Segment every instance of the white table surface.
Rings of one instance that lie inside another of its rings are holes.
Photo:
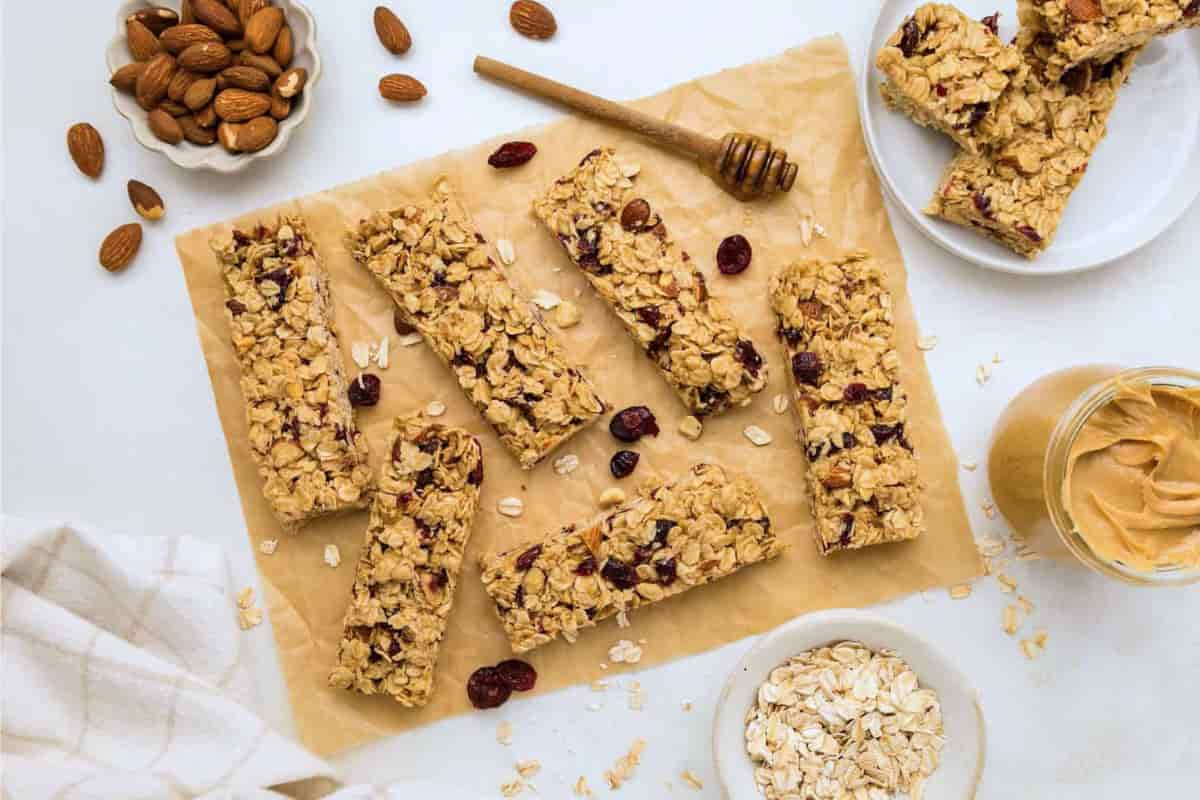
[[[396,61],[376,44],[367,0],[312,0],[326,72],[312,117],[284,155],[235,177],[183,172],[137,146],[111,105],[102,61],[115,3],[61,0],[50,15],[45,3],[3,2],[4,188],[2,499],[7,512],[71,518],[129,531],[192,533],[227,545],[240,583],[254,581],[251,555],[172,238],[175,234],[262,205],[323,188],[554,117],[557,112],[472,77],[470,58],[482,52],[617,98],[641,96],[694,76],[770,55],[819,34],[841,32],[858,64],[873,15],[873,2],[554,1],[561,31],[550,44],[522,40],[506,25],[507,2],[395,3],[416,41],[409,55]],[[914,596],[879,609],[951,651],[979,685],[991,738],[983,798],[1193,796],[1199,768],[1200,591],[1127,589],[1076,567],[1033,562],[1011,570],[1037,607],[1032,623],[1050,632],[1049,648],[1037,662],[1026,662],[1000,627],[1005,597],[989,579],[966,601],[952,601],[941,591]],[[893,213],[922,327],[942,340],[928,358],[949,430],[963,460],[983,462],[993,421],[1009,399],[1035,377],[1055,368],[1089,361],[1196,366],[1200,333],[1200,208],[1144,250],[1101,271],[1067,278],[1031,279],[984,272],[939,251]],[[377,743],[333,760],[346,781],[426,779],[496,795],[515,758],[541,760],[540,796],[565,798],[579,773],[607,797],[601,775],[638,735],[649,741],[642,766],[619,797],[660,798],[672,781],[672,796],[718,798],[708,747],[712,706],[725,675],[750,641],[638,674],[647,694],[645,711],[630,711],[619,687],[601,696],[584,687],[507,705],[502,714],[473,714]],[[148,226],[136,264],[115,278],[96,266],[98,243],[111,228],[132,218],[123,183],[134,176],[160,189],[168,205],[167,219]],[[91,120],[104,134],[108,155],[104,176],[96,186],[79,176],[64,150],[65,130],[74,121]],[[284,731],[291,726],[269,630],[252,632],[263,715]],[[379,74],[408,71],[424,80],[431,94],[414,108],[388,108],[375,93]],[[982,468],[962,479],[977,534],[1003,529],[979,511],[988,491]],[[986,387],[975,384],[975,367],[998,351],[1003,359]],[[513,747],[497,745],[494,726],[501,717],[514,723]],[[678,778],[687,767],[706,781],[703,792],[691,792]],[[580,55],[602,41],[614,55],[591,63]]]

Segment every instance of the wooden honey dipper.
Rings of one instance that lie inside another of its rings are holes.
[[[620,104],[582,91],[550,79],[483,56],[476,56],[473,69],[479,74],[623,127],[670,147],[687,152],[696,157],[703,171],[742,201],[791,190],[797,174],[797,164],[788,162],[786,150],[776,149],[767,139],[752,134],[735,132],[727,134],[718,140],[661,120]]]

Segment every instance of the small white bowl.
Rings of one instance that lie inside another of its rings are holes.
[[[320,57],[316,49],[316,33],[315,22],[309,10],[297,0],[274,0],[274,5],[283,10],[293,34],[295,51],[291,66],[304,67],[309,74],[305,89],[293,103],[291,114],[280,123],[275,141],[256,153],[229,154],[219,143],[205,148],[185,141],[177,145],[171,145],[158,139],[150,129],[146,113],[132,96],[112,88],[114,105],[119,113],[129,120],[135,139],[146,148],[163,154],[173,163],[185,169],[196,169],[227,173],[240,171],[256,160],[268,158],[285,149],[292,133],[304,123],[309,112],[313,91],[320,78],[322,70]],[[125,40],[125,21],[130,14],[149,4],[140,0],[128,0],[119,4],[116,20],[117,34],[109,43],[106,54],[109,73],[132,61]],[[179,11],[180,2],[173,0],[162,4]]]
[[[717,774],[730,800],[762,800],[753,778],[754,766],[745,748],[745,717],[755,700],[758,689],[773,669],[801,652],[842,640],[857,640],[872,649],[893,649],[912,667],[922,686],[936,690],[941,704],[946,738],[940,765],[925,784],[925,800],[962,800],[974,797],[985,767],[986,737],[983,714],[976,691],[959,668],[927,642],[884,618],[856,610],[834,610],[804,615],[766,634],[737,665],[720,694],[714,719],[713,748]]]

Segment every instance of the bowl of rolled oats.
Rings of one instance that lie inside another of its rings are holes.
[[[713,749],[718,774],[730,800],[792,800],[796,798],[950,800],[974,797],[984,767],[986,744],[984,720],[977,693],[963,673],[932,645],[888,620],[861,611],[837,610],[804,615],[766,635],[738,664],[721,692],[714,721]]]

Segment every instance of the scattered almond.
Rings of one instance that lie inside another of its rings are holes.
[[[99,253],[99,261],[102,267],[111,272],[117,272],[125,268],[132,261],[139,249],[142,239],[142,229],[139,223],[128,223],[115,229],[107,235],[102,244]]]
[[[509,19],[513,29],[523,36],[538,40],[543,40],[551,38],[557,30],[557,23],[551,11],[543,5],[533,0],[517,0],[511,6]]]
[[[259,54],[264,54],[272,49],[278,34],[285,22],[284,12],[277,7],[267,6],[256,12],[245,24],[244,37],[249,48]]]
[[[126,24],[126,43],[129,51],[134,60],[140,62],[147,61],[163,49],[157,37],[147,26],[137,19],[129,19]]]
[[[395,55],[401,55],[407,52],[412,44],[411,35],[402,21],[388,8],[384,6],[377,6],[374,11],[374,26],[380,42],[385,49]]]
[[[79,170],[85,175],[92,178],[98,178],[103,170],[105,152],[103,142],[98,131],[90,123],[75,123],[69,128],[67,136],[67,143],[69,154]]]
[[[160,107],[150,112],[147,119],[151,132],[160,140],[173,145],[179,144],[183,139],[183,131],[180,125],[172,115]]]
[[[412,102],[423,98],[427,93],[425,86],[418,80],[409,75],[399,74],[389,74],[380,79],[379,86],[379,93],[385,99],[395,102]]]
[[[127,186],[127,192],[131,203],[138,214],[148,220],[156,220],[162,218],[165,212],[165,207],[161,197],[151,186],[136,180],[129,180]]]

